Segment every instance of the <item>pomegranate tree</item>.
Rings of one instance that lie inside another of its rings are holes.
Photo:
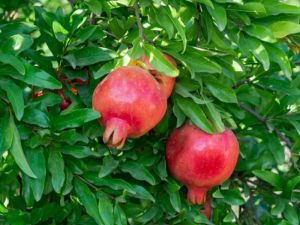
[[[166,159],[169,170],[173,176],[187,186],[188,190],[188,195],[187,197],[190,203],[195,204],[200,204],[205,203],[207,191],[213,187],[220,184],[230,177],[236,165],[239,153],[239,145],[235,136],[231,130],[227,128],[221,133],[210,134],[203,131],[194,125],[186,123],[181,127],[174,130],[168,140],[166,151]]]
[[[131,137],[133,138],[140,137],[151,129],[162,119],[167,107],[167,98],[158,82],[156,80],[149,72],[139,67],[133,66],[128,66],[119,68],[110,73],[96,88],[94,92],[92,102],[93,108],[101,114],[100,122],[101,122],[105,129],[103,136],[103,141],[110,147],[114,147],[118,149],[122,148],[127,137]]]

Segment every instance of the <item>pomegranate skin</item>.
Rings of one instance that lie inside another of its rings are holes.
[[[147,56],[145,55],[144,54],[141,58],[141,60],[146,66],[150,73],[157,79],[165,93],[168,98],[171,94],[175,83],[175,79],[176,78],[167,76],[164,74],[160,73],[151,65]],[[166,60],[172,64],[173,66],[177,67],[176,61],[168,55],[167,54],[163,54]]]
[[[227,128],[221,133],[209,134],[203,131],[194,125],[186,123],[181,127],[174,130],[168,139],[166,151],[166,160],[170,173],[178,180],[188,187],[188,199],[191,204],[202,204],[206,199],[206,194],[209,189],[220,184],[230,177],[236,165],[239,153],[239,147],[237,139],[231,130]]]
[[[126,66],[117,69],[110,73],[96,88],[93,95],[92,102],[93,108],[101,114],[100,122],[104,126],[105,130],[103,136],[103,141],[110,147],[121,149],[123,146],[127,137],[135,138],[143,135],[155,126],[162,118],[166,111],[167,105],[167,99],[158,83],[153,76],[144,69],[134,66]]]

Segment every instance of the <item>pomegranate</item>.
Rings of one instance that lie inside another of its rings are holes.
[[[69,107],[69,106],[72,102],[71,99],[65,96],[62,90],[57,90],[57,93],[60,95],[61,99],[60,109],[63,110],[64,110]]]
[[[205,202],[206,198],[206,194],[209,189],[220,184],[230,177],[236,165],[239,153],[239,147],[237,139],[231,130],[227,128],[221,133],[209,134],[203,131],[194,125],[186,123],[181,127],[174,130],[168,140],[166,151],[166,159],[169,170],[173,176],[187,186],[188,190],[188,199],[191,204],[201,204]]]
[[[142,68],[134,66],[125,66],[117,69],[111,72],[96,88],[93,94],[92,102],[93,108],[101,114],[100,122],[101,122],[105,129],[103,136],[103,141],[110,147],[114,147],[118,149],[122,148],[127,137],[131,137],[133,138],[140,137],[154,127],[162,118],[166,111],[167,105],[167,99],[163,91],[158,83],[152,75]]]
[[[171,94],[175,83],[175,79],[176,78],[167,76],[164,74],[160,73],[150,64],[149,60],[146,55],[144,55],[141,57],[141,61],[146,65],[146,67],[151,74],[155,77],[162,87],[162,88],[168,98]],[[173,59],[169,56],[167,54],[163,54],[166,60],[176,67],[177,65],[174,59]]]

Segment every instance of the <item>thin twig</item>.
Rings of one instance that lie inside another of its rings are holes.
[[[239,106],[243,109],[251,114],[256,117],[256,119],[262,123],[267,127],[270,132],[275,132],[275,133],[280,139],[282,141],[287,145],[287,147],[291,148],[292,146],[292,144],[289,138],[284,135],[279,129],[275,127],[272,123],[268,122],[268,118],[262,116],[254,110],[249,107],[245,104],[243,103],[239,103]]]
[[[243,109],[251,114],[257,118],[257,120],[258,120],[263,123],[267,122],[266,121],[266,118],[262,116],[254,110],[249,107],[245,104],[243,103],[239,103],[239,106]]]
[[[144,42],[146,38],[145,39],[144,30],[141,22],[140,11],[139,6],[137,2],[135,2],[134,6],[135,14],[137,22],[137,24],[139,32],[139,38],[141,42]]]
[[[74,175],[77,177],[85,183],[96,191],[99,191],[101,189],[97,187],[79,175],[77,174]]]

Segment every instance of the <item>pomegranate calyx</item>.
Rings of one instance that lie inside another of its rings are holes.
[[[111,148],[122,149],[125,143],[125,141],[127,137],[130,130],[130,126],[129,125],[125,120],[117,118],[112,118],[105,122],[105,130],[103,136],[103,141]]]
[[[187,196],[188,200],[191,204],[203,204],[206,200],[206,194],[208,190],[208,188],[204,187],[199,187],[191,186],[189,187],[188,188],[188,192]]]

